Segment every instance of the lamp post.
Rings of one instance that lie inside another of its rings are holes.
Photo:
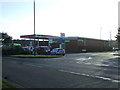
[[[34,8],[33,6],[34,10],[33,8],[34,12],[34,55],[36,55],[36,48],[35,35],[35,0],[34,1]]]
[[[100,27],[100,41],[101,39],[101,33],[102,27]]]

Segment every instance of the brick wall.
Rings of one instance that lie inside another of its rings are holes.
[[[78,44],[77,40],[70,40],[70,42],[66,42],[65,45],[66,52],[70,53],[74,53],[78,52]]]
[[[104,40],[90,39],[83,38],[80,38],[76,39],[71,39],[73,40],[69,39],[70,41],[71,42],[66,42],[65,44],[65,48],[67,53],[74,53],[79,52],[83,49],[86,49],[88,51],[109,51],[113,49],[109,46],[109,42]],[[29,47],[30,41],[31,40],[15,40],[12,42],[17,43],[23,44],[21,45],[24,46],[28,45]],[[48,41],[41,41],[39,42],[41,46],[48,46]],[[51,46],[53,48],[59,48],[59,43],[52,43]],[[32,42],[34,42],[33,40]]]

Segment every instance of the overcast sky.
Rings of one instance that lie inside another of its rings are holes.
[[[60,32],[65,33],[66,36],[75,36],[93,38],[100,39],[100,30],[101,32],[101,39],[105,39],[106,40],[110,39],[110,30],[111,32],[112,39],[116,39],[114,38],[118,31],[117,32],[118,24],[118,1],[120,0],[36,0],[36,34],[40,34],[51,35],[60,36]],[[33,23],[33,16],[34,18],[33,9],[33,0],[1,0],[0,3],[0,31],[2,32],[6,32],[10,35],[15,39],[19,39],[21,34],[22,35],[26,35],[33,34],[34,32]]]

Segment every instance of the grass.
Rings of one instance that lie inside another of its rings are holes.
[[[63,57],[60,55],[11,55],[10,56],[17,57],[21,57],[34,58],[52,58]]]
[[[2,80],[0,80],[0,90],[2,87]]]
[[[2,81],[2,88],[17,88],[12,85],[4,81]]]

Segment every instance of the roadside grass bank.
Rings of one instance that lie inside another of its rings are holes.
[[[15,57],[28,58],[55,58],[62,57],[62,55],[11,55],[9,56]]]
[[[2,86],[3,90],[5,88],[15,88],[18,89],[16,87],[5,81],[2,81]]]

